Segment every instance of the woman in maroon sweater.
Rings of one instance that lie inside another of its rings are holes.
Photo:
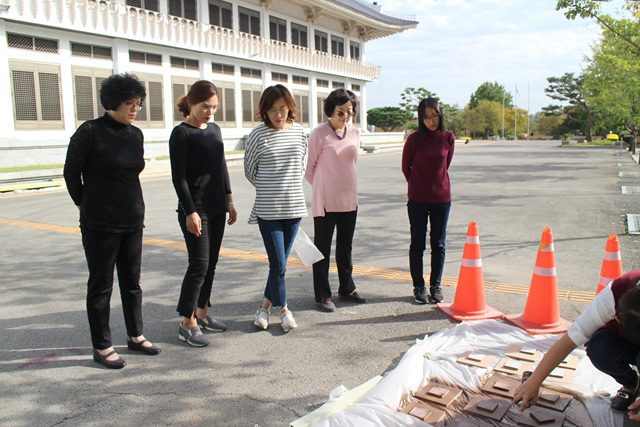
[[[422,305],[428,302],[439,303],[444,300],[440,287],[445,259],[445,246],[446,230],[451,203],[450,183],[448,170],[454,152],[455,138],[452,132],[446,131],[441,107],[436,99],[430,97],[421,101],[418,107],[418,118],[419,130],[408,137],[404,147],[402,159],[402,169],[408,184],[408,213],[411,231],[410,260],[410,268],[414,289],[414,300]],[[423,272],[423,254],[426,247],[427,224],[431,222],[430,238],[431,254],[430,297],[427,296]]]

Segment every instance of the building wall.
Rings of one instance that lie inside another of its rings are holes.
[[[322,113],[322,99],[334,88],[344,86],[359,95],[359,112],[354,124],[366,130],[366,83],[378,77],[364,61],[364,42],[353,36],[343,34],[338,19],[320,19],[315,23],[306,21],[302,8],[283,1],[276,1],[269,10],[257,2],[231,1],[234,30],[239,29],[239,12],[242,8],[260,12],[261,38],[219,28],[215,30],[221,36],[203,41],[201,24],[210,32],[208,2],[199,2],[197,9],[199,23],[168,17],[174,21],[168,24],[159,21],[166,17],[168,1],[160,0],[160,13],[154,14],[109,4],[71,1],[72,9],[62,9],[70,4],[67,0],[22,0],[11,4],[13,11],[0,15],[0,83],[0,95],[8,107],[0,118],[0,167],[63,163],[69,138],[81,122],[105,113],[97,100],[99,83],[111,74],[128,71],[136,74],[146,84],[148,96],[145,106],[135,123],[145,133],[145,156],[156,157],[168,154],[167,140],[173,127],[181,121],[174,108],[175,101],[196,79],[212,80],[221,90],[221,109],[214,119],[221,127],[227,150],[243,148],[244,138],[258,122],[252,115],[261,91],[269,85],[281,83],[288,87],[300,105],[303,115],[300,120],[309,131],[326,119]],[[317,30],[326,34],[330,52],[332,38],[343,39],[345,58],[314,52],[314,35]],[[269,26],[272,17],[286,25],[287,43],[270,41]],[[307,51],[291,44],[292,26],[307,27]],[[350,59],[350,42],[359,43],[360,62]],[[56,42],[58,51],[49,51]],[[27,48],[29,37],[34,46]],[[197,50],[202,46],[211,46],[205,50]]]

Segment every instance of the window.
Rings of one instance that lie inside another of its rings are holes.
[[[317,118],[318,124],[321,124],[325,122],[326,118],[325,119],[324,108],[324,102],[326,98],[326,95],[318,95],[317,98]]]
[[[183,18],[193,20],[197,20],[197,13],[196,0],[168,0],[169,10],[169,15]]]
[[[224,28],[232,29],[232,6],[230,3],[220,0],[209,0],[209,24]]]
[[[178,124],[183,121],[183,117],[181,112],[178,109],[176,105],[178,100],[181,96],[186,95],[194,80],[190,78],[175,77],[175,75],[172,79],[172,94],[173,116],[174,126]]]
[[[60,70],[58,65],[18,61],[9,61],[11,78],[12,96],[16,129],[63,129],[63,122],[60,83]]]
[[[344,56],[344,39],[340,37],[334,36],[332,34],[331,39],[331,52],[333,55]]]
[[[292,83],[295,84],[307,85],[309,84],[309,80],[308,77],[292,75]]]
[[[260,79],[262,78],[262,73],[260,69],[254,69],[243,67],[241,67],[241,76],[243,77],[247,77],[251,78]]]
[[[219,93],[219,106],[217,112],[215,113],[214,120],[221,128],[230,128],[236,126],[235,97],[235,89],[233,83],[225,82],[218,85],[217,86]]]
[[[254,127],[262,121],[256,117],[256,113],[258,109],[258,105],[262,89],[260,85],[242,85],[242,113],[243,127]]]
[[[217,63],[212,62],[212,72],[217,74],[234,75],[235,73],[235,67],[232,65]]]
[[[135,63],[139,63],[153,65],[162,65],[162,55],[129,50],[129,61]]]
[[[102,59],[112,59],[112,49],[108,47],[97,46],[72,42],[71,45],[71,56],[77,56],[93,58]]]
[[[177,57],[171,56],[170,59],[171,67],[175,68],[179,68],[193,70],[199,70],[199,60]]]
[[[272,81],[274,81],[286,83],[288,82],[288,75],[283,73],[272,72]]]
[[[52,39],[47,39],[11,33],[7,33],[7,41],[8,47],[42,52],[51,53],[58,53],[59,51],[58,40]]]
[[[145,87],[147,95],[139,112],[135,120],[136,126],[143,128],[160,128],[164,127],[163,90],[162,75],[153,75],[149,74],[135,73],[140,81]]]
[[[350,55],[351,59],[358,60],[360,60],[360,48],[359,43],[355,42],[351,41],[353,42],[350,42]]]
[[[106,112],[100,101],[100,90],[102,82],[112,74],[111,70],[80,67],[73,67],[72,71],[75,101],[75,113],[76,127],[85,121],[94,119],[102,116]]]
[[[360,111],[358,110],[354,116],[352,118],[352,123],[354,126],[357,125],[359,126],[360,124]]]
[[[260,36],[260,14],[259,12],[241,7],[238,7],[239,28],[240,32],[242,32]]]
[[[329,88],[329,81],[327,80],[321,79],[317,79],[317,86],[320,87],[325,88]]]
[[[297,121],[304,127],[309,127],[309,99],[308,92],[298,91],[294,90],[292,94],[298,108],[299,114]]]
[[[291,43],[298,46],[304,47],[308,47],[308,43],[307,38],[308,36],[306,27],[293,23],[291,25]]]
[[[315,31],[315,49],[319,51],[326,52],[328,52],[328,34],[320,31]]]
[[[126,3],[129,7],[130,6],[153,11],[158,12],[159,12],[159,1],[157,0],[127,0]]]
[[[340,88],[344,88],[345,87],[345,83],[344,82],[340,82],[334,81],[333,80],[332,85],[334,89]]]
[[[270,23],[270,39],[280,41],[286,43],[287,41],[287,24],[285,20],[270,16],[269,25]]]
[[[355,92],[360,92],[361,90],[361,86],[358,84],[352,84],[351,86],[351,90]]]

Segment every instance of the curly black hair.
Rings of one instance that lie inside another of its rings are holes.
[[[624,335],[627,340],[637,345],[640,345],[640,286],[636,285],[624,293],[617,305],[616,316]]]
[[[353,109],[353,113],[356,114],[357,112],[357,99],[356,95],[352,92],[343,88],[339,88],[331,92],[324,102],[324,112],[327,117],[331,117],[335,110],[335,107],[338,106],[343,105],[348,102],[351,101]]]
[[[100,100],[103,107],[107,110],[115,110],[120,106],[122,102],[134,98],[139,97],[142,103],[146,96],[146,91],[144,86],[133,73],[113,74],[102,82],[100,92]]]

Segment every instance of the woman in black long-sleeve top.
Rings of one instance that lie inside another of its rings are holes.
[[[199,328],[217,332],[223,331],[227,328],[222,322],[211,317],[208,313],[214,276],[226,222],[230,225],[236,221],[237,215],[234,207],[223,143],[219,126],[211,122],[219,104],[218,90],[212,82],[202,80],[193,84],[187,94],[178,100],[177,107],[185,118],[184,122],[174,128],[169,143],[173,183],[179,200],[178,218],[187,246],[189,264],[182,285],[177,311],[184,318],[179,327],[179,339],[197,347],[206,346],[209,342]],[[227,221],[226,212],[230,215]]]
[[[145,209],[139,175],[144,167],[143,133],[132,124],[146,95],[145,89],[135,76],[126,74],[112,75],[102,83],[100,94],[101,102],[107,113],[100,118],[83,123],[71,137],[64,168],[64,176],[69,193],[80,212],[80,224],[82,239],[89,270],[86,304],[93,346],[93,359],[108,368],[119,369],[127,364],[113,349],[109,324],[110,302],[113,286],[114,267],[117,268],[123,310],[128,337],[127,344],[130,349],[152,355],[158,354],[161,350],[144,338],[141,308],[142,292],[139,284],[141,267],[142,233]]]

